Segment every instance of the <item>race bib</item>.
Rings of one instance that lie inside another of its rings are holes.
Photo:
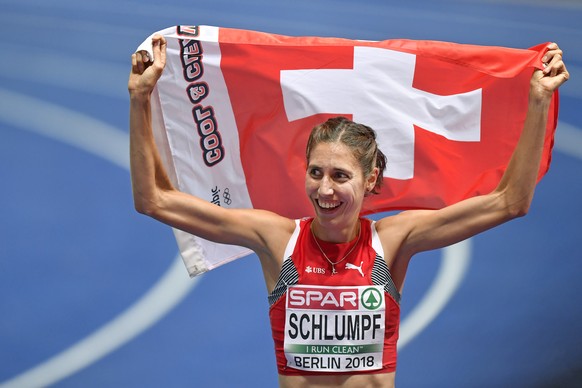
[[[382,362],[385,326],[385,302],[383,286],[353,286],[333,287],[302,285],[288,287],[286,311],[284,349],[288,366],[296,369],[315,372],[350,372],[382,369]]]

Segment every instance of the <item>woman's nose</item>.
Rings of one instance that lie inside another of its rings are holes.
[[[319,194],[328,196],[333,194],[333,183],[330,179],[330,178],[325,176],[321,179],[318,191]]]

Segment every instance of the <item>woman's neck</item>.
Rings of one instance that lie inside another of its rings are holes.
[[[345,243],[354,240],[360,234],[360,220],[358,218],[348,225],[341,227],[323,225],[316,217],[312,222],[311,228],[315,236],[320,240],[333,243]]]

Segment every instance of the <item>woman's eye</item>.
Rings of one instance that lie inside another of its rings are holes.
[[[321,171],[317,169],[313,168],[315,169],[311,169],[309,173],[312,177],[316,178],[321,177]]]
[[[340,181],[344,181],[349,179],[349,176],[346,174],[341,172],[337,172],[335,175],[335,179]]]

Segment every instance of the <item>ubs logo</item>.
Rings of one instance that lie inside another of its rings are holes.
[[[324,274],[326,273],[325,269],[323,268],[307,266],[305,269],[306,274],[307,273]]]

